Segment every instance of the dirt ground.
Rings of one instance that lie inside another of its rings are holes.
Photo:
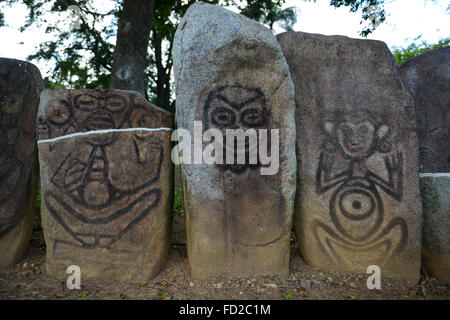
[[[369,290],[366,285],[368,275],[363,273],[359,274],[326,271],[306,265],[299,256],[295,240],[292,236],[290,274],[287,279],[279,279],[275,277],[260,277],[233,280],[217,279],[213,281],[198,281],[190,279],[185,243],[184,213],[174,213],[172,248],[167,262],[158,276],[144,283],[102,282],[91,280],[81,280],[81,290],[69,290],[66,285],[66,278],[56,279],[45,274],[45,243],[39,221],[39,215],[36,215],[36,224],[28,253],[13,270],[0,273],[0,300],[9,299],[75,299],[80,300],[91,299],[151,299],[163,300],[174,299],[253,299],[257,300],[264,299],[337,299],[412,300],[435,299],[450,300],[450,284],[446,284],[423,274],[420,284],[412,286],[396,279],[382,279],[381,290]]]
[[[291,252],[291,271],[288,279],[279,279],[275,277],[258,277],[247,279],[226,280],[220,279],[210,282],[192,280],[189,275],[184,238],[184,214],[175,214],[174,225],[174,239],[169,258],[164,268],[156,278],[143,283],[128,283],[112,282],[108,283],[82,279],[81,290],[69,290],[66,286],[66,279],[56,279],[45,274],[45,244],[43,240],[42,230],[35,230],[29,251],[21,262],[11,271],[0,273],[0,299],[149,299],[256,299],[391,299],[441,299],[450,300],[450,284],[445,284],[433,278],[426,280],[423,274],[421,283],[411,287],[407,283],[394,279],[382,279],[381,290],[369,290],[366,286],[367,274],[329,272],[308,266],[300,259],[294,238],[293,237]]]

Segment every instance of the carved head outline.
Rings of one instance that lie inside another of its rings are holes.
[[[206,101],[204,108],[204,123],[207,128],[230,129],[235,129],[240,128],[244,129],[253,128],[264,128],[267,124],[267,113],[265,97],[263,93],[260,89],[237,85],[227,85],[218,88],[210,92]]]
[[[232,85],[225,85],[213,90],[209,93],[203,108],[203,123],[206,129],[215,128],[224,132],[227,129],[241,129],[245,131],[249,129],[261,129],[269,127],[269,112],[266,106],[265,94],[258,88],[254,88],[237,84]],[[234,153],[235,159],[234,164],[220,164],[217,166],[224,170],[228,170],[237,174],[245,172],[247,168],[255,169],[260,167],[259,156],[256,164],[237,164],[237,144],[234,142]],[[245,151],[247,162],[249,158],[250,148],[257,148],[257,146],[250,146],[247,138],[245,141]],[[233,141],[227,141],[226,136],[223,147],[224,163],[225,163],[226,147],[228,143],[233,143]]]
[[[375,151],[379,151],[385,153],[390,151],[390,145],[387,140],[389,132],[389,127],[384,124],[378,124],[373,121],[366,119],[339,119],[335,120],[327,120],[323,122],[322,128],[331,141],[327,141],[326,149],[333,149],[330,143],[336,147],[338,147],[344,156],[351,159],[359,159],[366,158],[372,155]]]

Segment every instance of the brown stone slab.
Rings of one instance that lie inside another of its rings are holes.
[[[296,92],[298,187],[295,209],[294,224],[301,255],[308,264],[334,270],[366,272],[368,265],[378,265],[381,269],[382,276],[394,276],[415,282],[419,281],[422,214],[418,182],[418,151],[412,100],[399,79],[394,58],[385,44],[379,41],[350,39],[342,36],[327,36],[297,32],[288,32],[276,35],[290,68]]]
[[[115,90],[47,90],[42,93],[38,119],[39,147],[43,201],[42,206],[42,219],[47,248],[46,268],[49,273],[62,277],[69,265],[79,265],[83,277],[91,277],[138,281],[154,277],[164,264],[170,245],[170,236],[173,184],[173,167],[170,156],[171,149],[171,114],[150,104],[136,92]]]

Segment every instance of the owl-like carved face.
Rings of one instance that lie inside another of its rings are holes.
[[[267,129],[269,126],[268,110],[266,108],[266,103],[264,94],[260,89],[236,84],[237,85],[226,85],[218,88],[210,92],[205,103],[203,111],[203,123],[206,130],[211,128],[220,129],[224,134],[226,129],[241,129],[245,131],[249,129]],[[234,164],[223,164],[218,165],[221,169],[230,171],[237,174],[245,172],[247,168],[255,169],[260,167],[259,158],[256,164],[248,164],[250,149],[256,153],[257,145],[249,145],[249,141],[246,138],[245,143],[246,164],[237,164],[237,156],[238,152],[236,143],[234,143],[234,152],[235,160]],[[224,138],[223,153],[225,162],[226,148],[227,144],[232,144],[234,141],[227,141],[226,135]]]
[[[227,85],[214,90],[210,93],[205,104],[204,111],[204,123],[207,129],[211,128],[224,129],[235,129],[262,128],[267,126],[267,111],[265,105],[265,99],[264,95],[260,89],[237,85]]]

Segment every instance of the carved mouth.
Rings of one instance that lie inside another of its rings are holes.
[[[89,130],[98,130],[109,129],[113,129],[115,125],[113,120],[110,114],[102,111],[98,111],[100,112],[95,112],[85,120],[85,128]]]
[[[358,152],[363,151],[365,146],[358,143],[351,143],[348,147],[348,149],[352,152]]]
[[[18,117],[15,116],[5,115],[2,118],[1,123],[1,127],[6,130],[9,129],[14,129],[18,127]]]

